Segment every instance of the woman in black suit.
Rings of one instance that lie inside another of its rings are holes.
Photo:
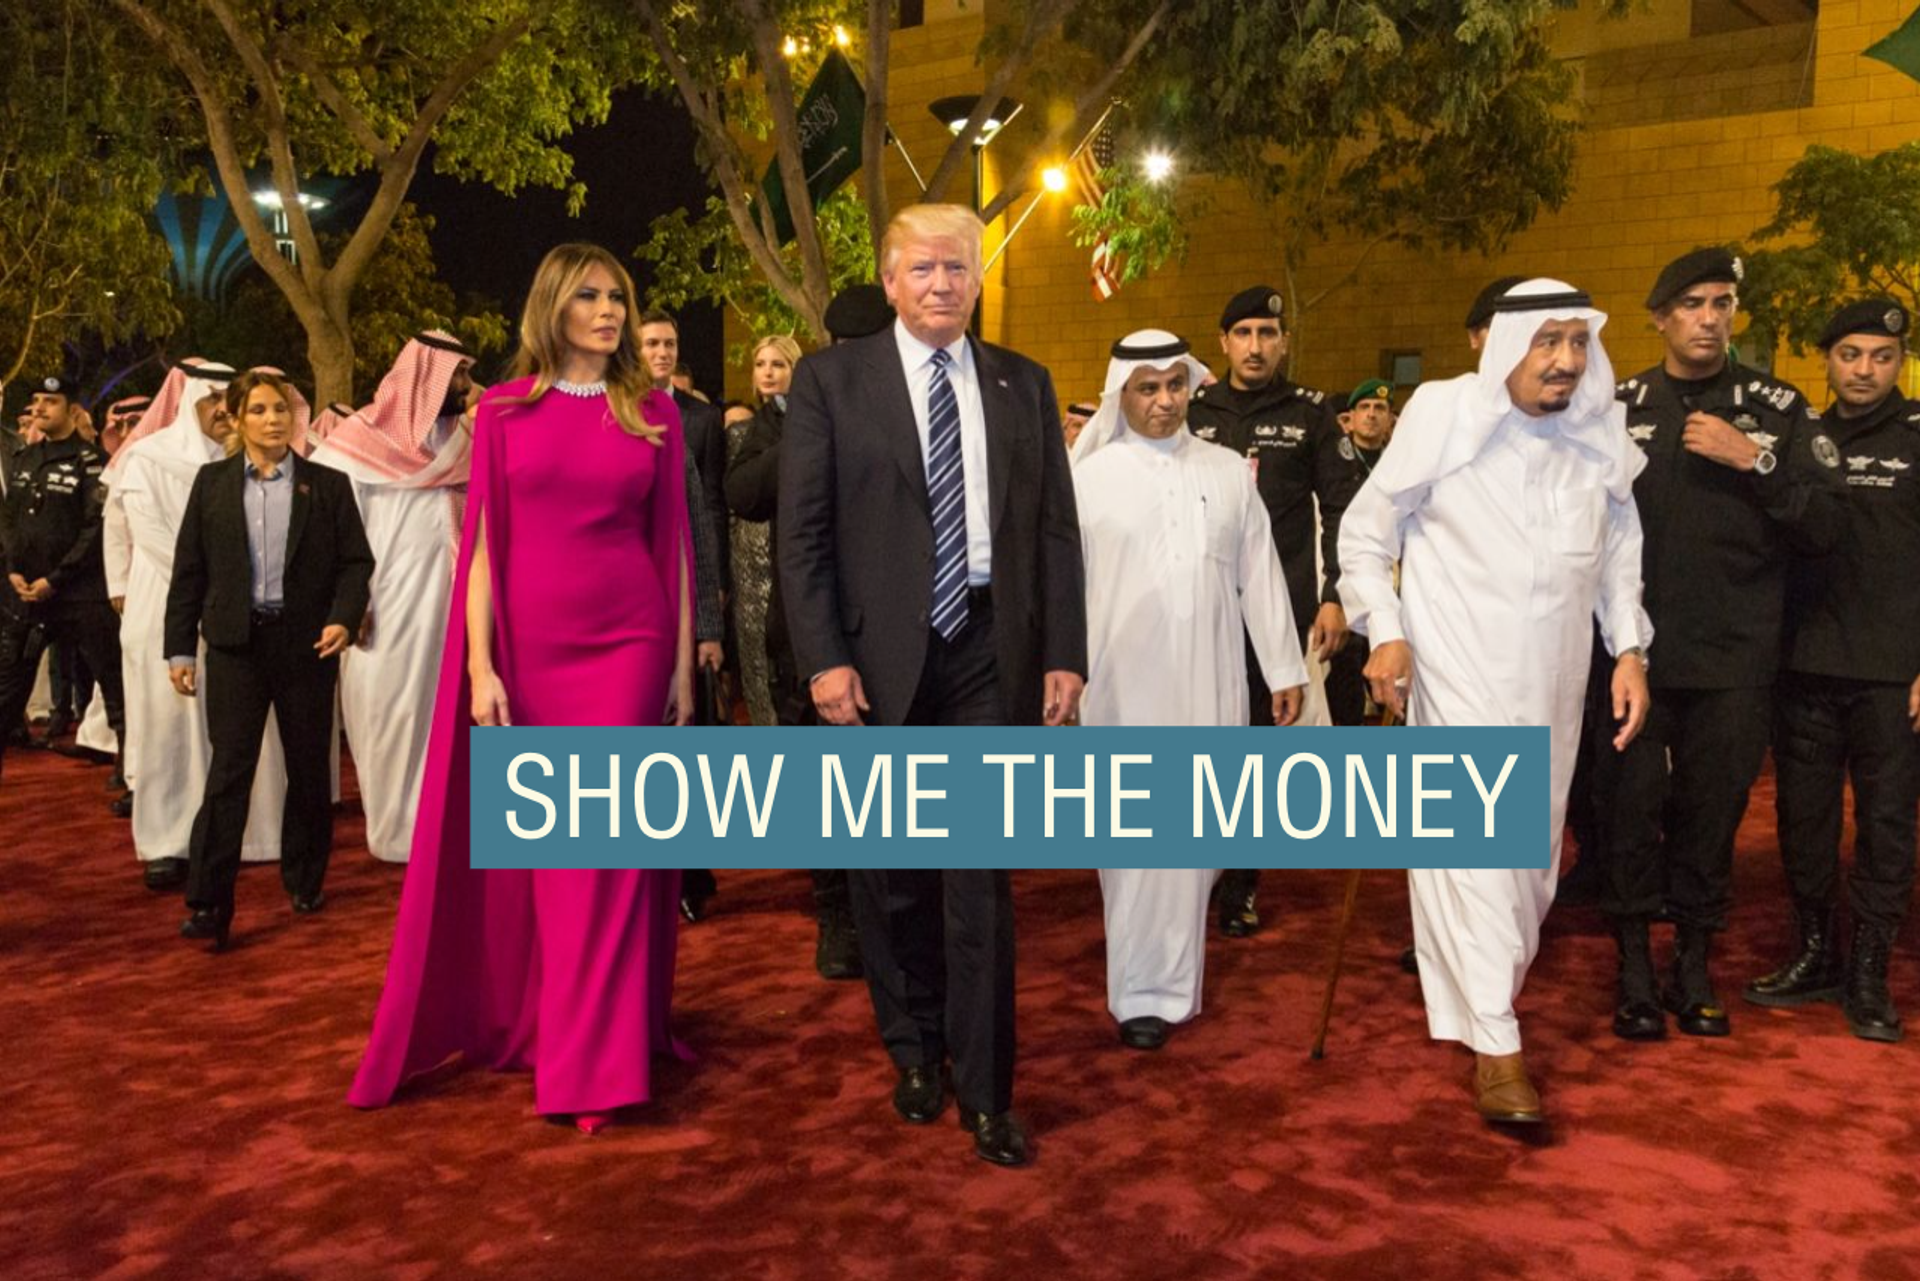
[[[165,619],[165,652],[175,690],[187,697],[205,689],[212,761],[190,839],[187,902],[192,911],[180,933],[224,948],[229,933],[249,800],[268,711],[275,712],[288,775],[281,848],[281,876],[296,913],[320,911],[332,833],[329,755],[337,661],[364,617],[374,562],[346,475],[295,454],[292,388],[279,376],[255,369],[232,382],[226,404],[238,434],[230,458],[204,467],[195,478],[178,537]],[[207,646],[206,672],[200,676],[196,658],[202,638]]]

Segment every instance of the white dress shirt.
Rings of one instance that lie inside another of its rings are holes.
[[[968,341],[964,335],[946,348],[952,359],[947,374],[959,408],[967,529],[968,586],[986,586],[991,580],[991,539],[986,428],[978,376]],[[915,337],[898,318],[893,327],[914,411],[924,469],[929,456],[929,401],[934,348]]]

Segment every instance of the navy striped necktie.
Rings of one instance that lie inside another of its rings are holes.
[[[931,621],[934,631],[950,642],[966,625],[968,574],[964,465],[961,446],[959,406],[947,371],[954,357],[944,348],[933,352],[928,401],[929,426],[927,471],[934,543],[934,573]]]

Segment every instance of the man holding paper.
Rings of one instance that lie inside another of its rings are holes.
[[[1271,695],[1273,722],[1286,726],[1298,718],[1307,674],[1268,517],[1243,460],[1225,448],[1193,437],[1186,422],[1190,394],[1207,372],[1181,339],[1163,330],[1140,330],[1114,345],[1101,404],[1075,442],[1074,477],[1087,579],[1089,679],[1081,709],[1084,725],[1243,725],[1248,695],[1242,636],[1249,635]],[[1200,1008],[1207,902],[1217,869],[1103,869],[1100,873],[1106,916],[1109,1006],[1127,1047],[1153,1051]]]
[[[1515,286],[1496,301],[1478,372],[1420,387],[1401,416],[1394,441],[1345,515],[1340,534],[1341,588],[1350,623],[1373,644],[1365,673],[1375,699],[1420,726],[1546,725],[1552,731],[1547,869],[1410,870],[1416,946],[1431,1035],[1474,1049],[1476,1107],[1489,1122],[1539,1122],[1543,1108],[1525,1069],[1514,1002],[1538,948],[1540,926],[1552,902],[1596,617],[1616,665],[1611,685],[1616,751],[1632,740],[1644,721],[1649,699],[1643,653],[1653,633],[1641,603],[1641,529],[1631,486],[1645,459],[1630,443],[1599,333],[1607,320],[1586,295],[1559,281],[1536,279]]]

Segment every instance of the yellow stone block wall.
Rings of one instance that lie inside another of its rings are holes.
[[[1812,142],[1868,153],[1920,138],[1920,84],[1860,53],[1904,20],[1911,0],[1825,0],[1818,15],[1807,106],[1616,127],[1592,126],[1580,139],[1573,197],[1491,259],[1381,247],[1368,254],[1358,238],[1337,238],[1316,248],[1299,284],[1305,297],[1355,274],[1309,314],[1296,337],[1300,381],[1335,389],[1381,373],[1383,351],[1419,351],[1427,378],[1451,376],[1471,366],[1461,319],[1472,296],[1489,278],[1512,273],[1557,275],[1590,290],[1613,318],[1606,335],[1609,352],[1622,375],[1656,363],[1661,349],[1642,304],[1655,273],[1670,259],[1698,245],[1740,240],[1771,215],[1771,186]],[[1049,366],[1062,400],[1097,394],[1112,339],[1134,329],[1159,325],[1183,334],[1209,359],[1217,358],[1217,318],[1224,299],[1248,284],[1282,284],[1271,212],[1256,209],[1236,185],[1183,177],[1201,210],[1190,219],[1188,255],[1101,303],[1091,295],[1087,251],[1071,244],[1070,196],[1044,198],[989,279],[983,311],[985,335]],[[945,141],[925,105],[944,94],[978,92],[984,81],[973,54],[982,26],[978,7],[929,4],[927,25],[895,35],[891,123],[926,172]],[[1655,0],[1652,11],[1623,22],[1599,22],[1582,10],[1561,17],[1555,46],[1577,65],[1639,46],[1668,46],[1688,38],[1687,0]],[[1726,80],[1724,66],[1643,87],[1673,97],[1673,115],[1716,108],[1690,99]],[[989,151],[988,193],[997,187],[992,161],[1039,135],[1047,104],[1030,107]],[[1818,360],[1781,355],[1780,372],[1826,403]],[[896,201],[913,192],[904,164],[890,155],[887,179]],[[989,252],[1025,205],[1024,201],[987,233]]]

